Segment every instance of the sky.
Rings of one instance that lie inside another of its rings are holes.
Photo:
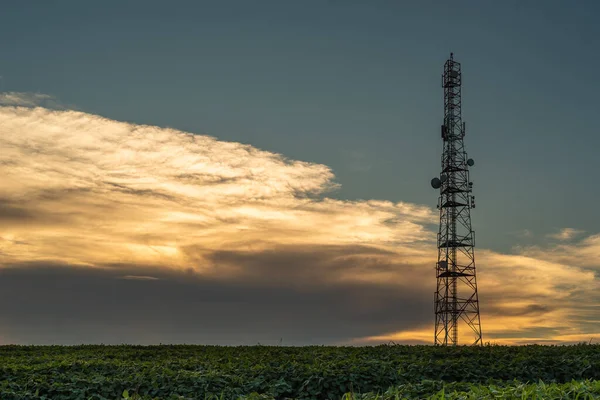
[[[276,344],[325,344],[432,343],[438,194],[428,184],[438,173],[442,144],[439,133],[443,115],[442,68],[451,51],[462,66],[465,146],[475,165],[470,171],[478,206],[473,211],[483,341],[502,344],[559,343],[600,340],[600,219],[596,204],[600,188],[592,183],[600,165],[596,154],[600,144],[596,115],[600,105],[600,84],[596,77],[600,31],[596,18],[600,5],[593,1],[566,2],[394,1],[179,1],[80,2],[66,1],[3,4],[0,22],[0,343],[39,344],[119,343]]]

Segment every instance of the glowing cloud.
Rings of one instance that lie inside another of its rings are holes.
[[[429,341],[432,323],[431,304],[433,291],[437,213],[427,206],[385,201],[344,201],[326,197],[337,188],[332,171],[325,165],[290,160],[281,155],[240,144],[171,129],[119,122],[81,112],[34,107],[50,99],[42,95],[11,94],[0,96],[0,180],[0,268],[23,268],[47,263],[118,274],[113,281],[157,287],[179,274],[201,277],[222,288],[223,293],[232,288],[251,287],[258,291],[284,289],[299,296],[298,304],[310,304],[309,299],[327,298],[330,292],[353,306],[339,305],[338,314],[356,323],[347,340],[353,343],[398,340]],[[527,248],[520,254],[506,255],[479,248],[477,253],[484,333],[496,341],[553,340],[584,337],[599,326],[593,308],[582,307],[582,298],[598,300],[599,286],[592,269],[599,267],[600,236],[591,236],[576,244],[561,244],[549,249]],[[573,238],[576,232],[565,230],[560,238]],[[326,331],[330,315],[318,325]],[[308,311],[299,310],[296,315],[310,315]]]
[[[553,234],[548,235],[549,238],[557,240],[565,241],[573,239],[575,237],[584,233],[583,231],[574,229],[572,228],[565,228],[560,231],[560,232]]]
[[[293,160],[243,144],[219,141],[211,137],[154,127],[130,125],[75,111],[52,111],[41,108],[3,107],[0,112],[2,120],[0,144],[2,151],[0,165],[3,179],[0,185],[4,225],[1,248],[3,263],[50,259],[76,264],[97,265],[124,262],[180,268],[190,268],[190,259],[182,250],[194,246],[196,258],[202,251],[259,249],[282,245],[335,245],[412,246],[432,239],[432,234],[422,224],[434,222],[435,216],[428,208],[410,204],[379,201],[351,202],[322,198],[324,193],[336,188],[331,170],[326,166]]]

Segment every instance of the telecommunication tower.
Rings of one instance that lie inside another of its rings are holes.
[[[441,137],[443,141],[443,150],[440,176],[432,179],[431,184],[434,189],[439,189],[440,193],[437,207],[440,211],[440,223],[437,237],[438,259],[436,266],[437,287],[434,295],[435,311],[434,345],[458,345],[458,329],[460,324],[471,329],[474,335],[474,345],[482,345],[482,340],[474,254],[475,238],[471,225],[470,210],[475,207],[475,199],[472,195],[472,183],[469,178],[469,168],[474,165],[473,159],[467,158],[464,145],[465,127],[461,114],[461,87],[462,81],[461,64],[453,60],[453,53],[445,63],[442,78],[442,85],[444,92],[444,121],[441,127]]]

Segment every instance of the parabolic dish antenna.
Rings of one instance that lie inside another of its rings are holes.
[[[442,183],[446,181],[447,180],[447,176],[446,174],[442,174],[440,178],[441,178],[441,181]]]
[[[468,166],[473,166],[474,164],[474,160],[472,159],[468,159],[467,162]]]
[[[441,183],[440,179],[436,177],[431,180],[431,186],[435,189],[439,189],[441,187]]]

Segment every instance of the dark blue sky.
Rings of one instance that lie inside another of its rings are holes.
[[[594,1],[495,2],[467,1],[192,1],[53,1],[4,2],[0,16],[0,73],[6,91],[46,93],[85,111],[120,120],[171,127],[246,143],[296,159],[322,163],[331,166],[343,188],[333,196],[344,199],[380,199],[436,205],[437,195],[428,182],[439,170],[440,145],[439,131],[443,110],[440,74],[451,50],[464,69],[463,117],[467,125],[466,149],[476,162],[472,175],[478,207],[472,216],[479,246],[501,251],[521,243],[540,243],[544,235],[568,226],[597,234],[599,221],[596,204],[600,189],[592,183],[600,166],[596,154],[600,144],[597,116],[600,105],[598,71],[600,40],[600,4]],[[524,240],[514,233],[527,228],[535,237]]]

